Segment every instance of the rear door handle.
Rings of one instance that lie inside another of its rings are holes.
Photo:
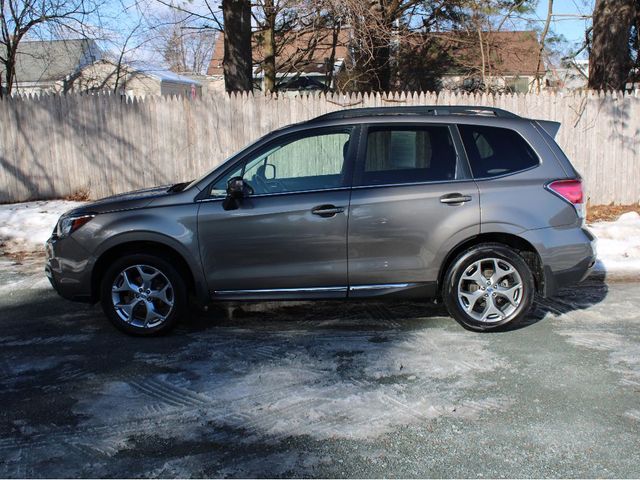
[[[453,205],[460,205],[465,203],[471,201],[472,197],[468,195],[464,195],[459,193],[450,193],[452,194],[447,194],[440,197],[440,202],[444,204]]]
[[[320,216],[325,218],[335,216],[336,214],[344,212],[344,207],[337,207],[333,205],[322,205],[315,207],[311,210],[312,214]]]

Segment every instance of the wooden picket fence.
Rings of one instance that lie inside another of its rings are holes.
[[[165,97],[125,100],[109,95],[75,95],[8,98],[0,101],[0,203],[65,197],[86,191],[92,199],[124,191],[196,178],[219,164],[236,150],[281,126],[306,120],[327,112],[352,107],[415,105],[484,105],[500,107],[527,117],[560,121],[562,126],[557,137],[558,142],[586,180],[589,199],[592,204],[627,204],[640,202],[640,97],[613,93],[498,95],[473,95],[446,93],[407,94],[271,96],[242,94],[213,96],[194,100],[172,97]]]

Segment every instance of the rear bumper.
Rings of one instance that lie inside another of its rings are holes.
[[[544,281],[542,292],[545,297],[554,296],[560,288],[581,282],[592,272],[597,256],[597,240],[586,227],[565,229],[557,228],[548,228],[526,232],[522,236],[536,247],[542,262]]]
[[[87,302],[91,303],[95,301],[92,290],[91,273],[93,266],[93,259],[87,251],[71,237],[60,239],[52,236],[45,244],[46,257],[45,272],[51,284],[60,296],[69,300]]]
[[[554,272],[547,266],[544,267],[545,280],[544,291],[544,296],[547,297],[555,295],[560,288],[578,283],[587,278],[592,271],[596,260],[595,258],[589,258],[582,261],[577,265],[570,269],[558,272]]]

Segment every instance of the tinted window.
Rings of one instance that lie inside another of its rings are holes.
[[[310,135],[270,145],[216,181],[211,190],[212,196],[225,196],[227,180],[234,176],[242,176],[252,187],[255,195],[336,188],[344,185],[344,166],[351,131],[332,132]]]
[[[448,127],[444,126],[428,126],[430,127],[390,128],[370,128],[368,133],[365,159],[364,164],[360,169],[356,183],[360,185],[373,185],[452,180],[456,178],[456,153]]]
[[[523,138],[516,132],[509,129],[471,125],[458,125],[461,134],[474,177],[479,178],[484,178],[497,176],[524,170],[539,164],[539,159],[533,150]]]

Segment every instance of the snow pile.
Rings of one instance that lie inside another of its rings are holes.
[[[41,201],[24,203],[0,205],[0,250],[7,252],[27,252],[44,250],[44,244],[51,234],[60,216],[67,211],[82,205],[82,202],[58,200],[54,201]]]
[[[626,274],[636,273],[636,275],[640,273],[640,215],[636,212],[628,212],[620,216],[615,222],[599,222],[589,225],[590,229],[598,239],[597,250],[598,255],[597,270]]]

